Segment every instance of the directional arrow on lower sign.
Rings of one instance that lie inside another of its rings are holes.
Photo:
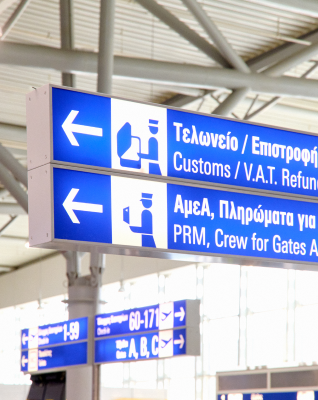
[[[103,205],[97,204],[85,203],[79,202],[75,202],[73,201],[79,191],[79,189],[72,188],[64,202],[63,205],[66,211],[71,219],[73,223],[75,223],[79,224],[80,222],[74,212],[74,210],[81,211],[100,213],[103,213]]]
[[[180,333],[179,338],[180,339],[174,340],[174,344],[180,345],[179,348],[182,349],[184,345],[185,341],[185,340],[182,334],[181,335]]]
[[[22,368],[25,368],[25,366],[28,362],[28,360],[23,354],[21,362]]]
[[[79,112],[80,111],[72,110],[67,117],[62,125],[62,127],[70,142],[73,146],[79,146],[79,144],[76,139],[74,135],[74,133],[79,133],[89,135],[102,137],[103,136],[103,132],[102,128],[93,127],[82,125],[72,123],[78,114]]]
[[[99,339],[95,341],[95,363],[116,362],[143,360],[172,357],[186,355],[200,355],[200,336],[199,327],[198,327],[182,328],[173,330],[159,331],[148,333],[120,336],[116,336],[104,339]]]

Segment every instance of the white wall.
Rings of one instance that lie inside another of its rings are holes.
[[[0,384],[0,399],[3,400],[26,400],[28,394],[30,389],[30,386],[26,385],[6,385]]]
[[[0,276],[0,308],[3,308],[24,303],[68,293],[67,292],[66,263],[63,255],[57,255],[48,259],[36,262],[34,264]],[[124,256],[106,255],[106,268],[103,277],[103,284],[115,282],[121,279],[130,279],[145,275],[180,267],[189,264],[185,262],[159,259]],[[82,275],[89,274],[89,255],[87,254],[83,259]]]
[[[131,399],[163,400],[167,398],[166,390],[135,389],[127,388],[120,389],[112,388],[101,388],[101,400]],[[28,394],[31,386],[25,385],[0,385],[0,400],[26,400]]]

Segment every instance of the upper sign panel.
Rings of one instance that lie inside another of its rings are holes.
[[[110,168],[123,171],[149,174],[158,176],[184,179],[305,195],[317,196],[318,140],[316,136],[277,129],[228,119],[165,108],[165,107],[139,103],[49,86],[45,86],[29,94],[27,100],[28,150],[28,168],[32,169],[50,162],[78,164],[94,168]]]

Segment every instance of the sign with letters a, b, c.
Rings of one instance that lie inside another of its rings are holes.
[[[101,94],[84,92],[50,85],[46,85],[27,94],[28,170],[33,169],[51,162],[67,165],[79,165],[97,169],[109,169],[131,173],[144,173],[156,176],[175,178],[241,187],[302,195],[317,196],[318,190],[318,136],[296,132],[208,115],[173,109],[158,105],[141,103],[115,98],[111,98]]]

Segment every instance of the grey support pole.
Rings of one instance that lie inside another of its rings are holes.
[[[112,90],[112,80],[114,65],[114,56],[113,52],[114,46],[114,31],[115,9],[115,0],[100,0],[100,21],[99,44],[98,69],[98,78],[97,91],[103,93],[107,94],[111,94]]]
[[[167,10],[163,7],[153,0],[135,0],[142,6],[177,33],[203,52],[212,59],[224,67],[228,67],[230,66],[226,59],[223,57],[215,47],[205,40],[193,30],[191,29]]]
[[[318,54],[318,43],[313,44],[313,45],[306,47],[302,50],[297,53],[290,56],[269,68],[264,72],[267,75],[273,77],[278,77],[282,76],[285,72],[302,63],[303,62],[307,61]]]
[[[73,0],[60,0],[60,25],[61,47],[63,49],[70,50],[74,47],[73,16]],[[72,73],[62,72],[62,85],[64,86],[75,87],[75,77]]]
[[[218,49],[230,64],[236,69],[241,72],[249,73],[250,69],[240,56],[236,54],[236,53],[223,35],[215,24],[209,17],[198,2],[195,0],[182,0],[200,24],[205,30],[215,44]]]
[[[240,56],[236,53],[223,35],[201,6],[196,0],[182,0],[210,37],[221,53],[232,66],[239,71],[245,73],[250,73],[250,69]],[[248,88],[241,88],[235,90],[227,97],[225,101],[216,108],[212,113],[226,116],[230,115],[234,108],[238,105],[241,100],[243,100],[248,92]]]
[[[6,22],[1,29],[1,33],[0,38],[2,40],[4,40],[11,30],[20,17],[30,1],[31,0],[21,0],[19,4],[13,13]]]
[[[15,178],[19,181],[27,188],[28,183],[27,180],[27,171],[13,156],[7,149],[0,144],[0,162],[13,174]]]
[[[213,114],[219,115],[226,116],[230,115],[233,109],[245,98],[247,93],[248,93],[249,89],[248,87],[244,87],[235,90],[213,111]]]
[[[28,199],[27,194],[15,179],[11,173],[0,163],[0,181],[4,186],[11,194],[17,201],[25,211],[27,214],[28,212]]]

